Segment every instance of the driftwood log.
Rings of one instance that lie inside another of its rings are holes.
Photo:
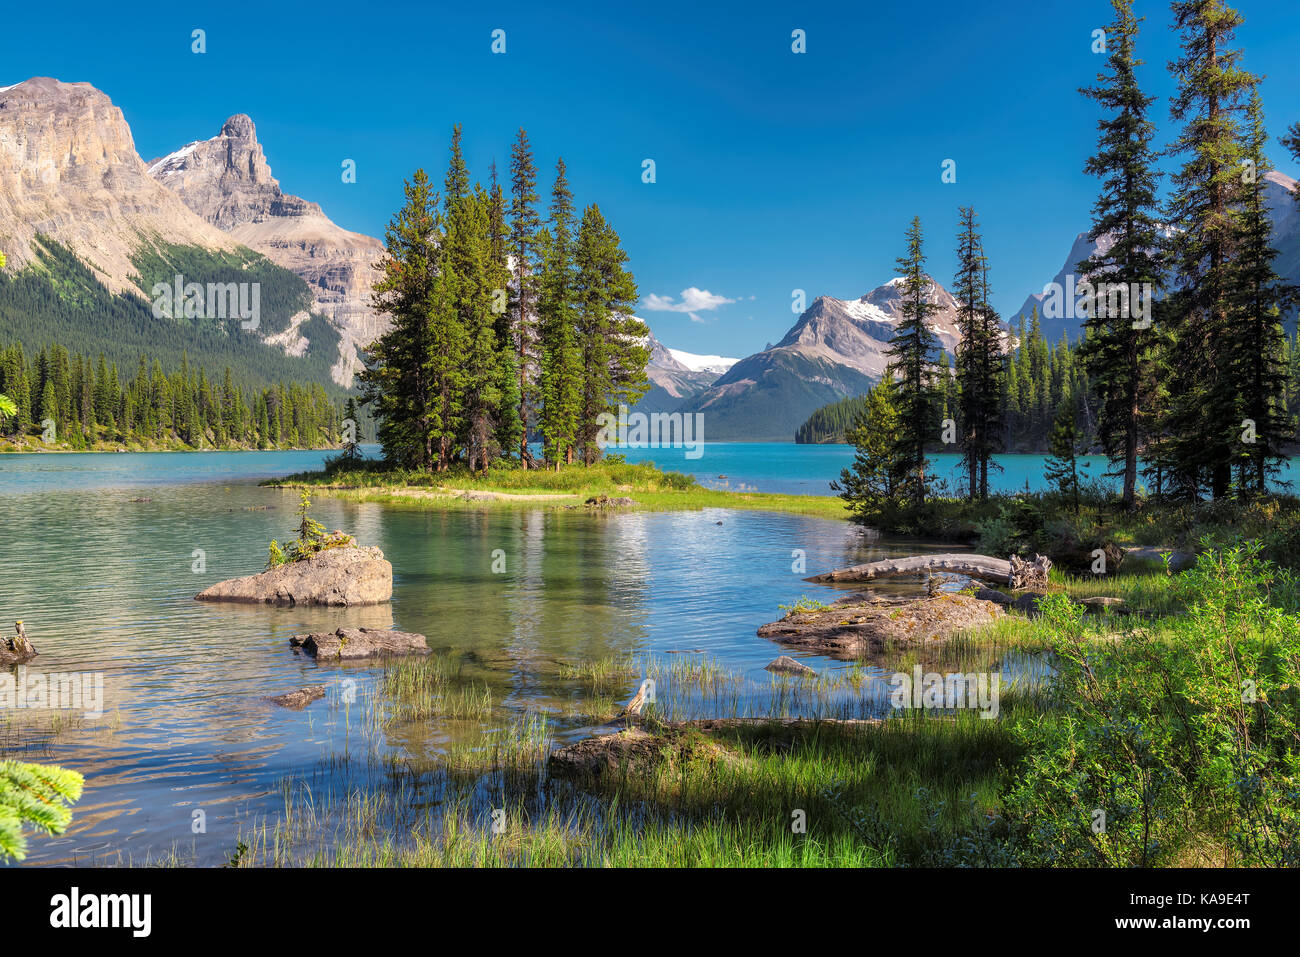
[[[0,638],[0,664],[13,664],[20,663],[35,657],[38,653],[27,636],[22,620],[15,622],[16,635],[11,638]]]
[[[811,582],[820,583],[872,581],[881,578],[923,574],[929,572],[946,572],[965,575],[978,580],[994,582],[1016,588],[1044,585],[1052,563],[1046,556],[1037,555],[1032,563],[1013,555],[1007,560],[983,555],[959,553],[945,553],[890,559],[842,568],[806,579]]]

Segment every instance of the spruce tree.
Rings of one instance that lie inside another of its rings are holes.
[[[1071,501],[1073,512],[1077,515],[1079,511],[1079,482],[1077,462],[1078,435],[1076,421],[1076,404],[1072,397],[1060,403],[1049,439],[1049,455],[1045,461],[1044,476],[1061,495]]]
[[[535,310],[536,288],[538,279],[536,250],[541,220],[537,212],[536,171],[527,134],[521,127],[512,148],[509,252],[514,261],[515,296],[513,332],[516,352],[519,420],[520,424],[519,453],[521,465],[529,469],[534,463],[528,444],[528,432],[533,404],[531,382],[537,362],[537,335]]]
[[[860,416],[846,435],[846,441],[855,446],[855,457],[852,465],[842,470],[838,481],[833,481],[830,486],[845,502],[858,519],[865,522],[877,521],[894,504],[898,493],[897,478],[904,469],[900,469],[897,447],[894,438],[902,424],[897,401],[897,389],[892,374],[887,370],[880,382],[869,390]]]
[[[397,465],[432,470],[437,463],[436,435],[441,425],[432,369],[433,339],[431,332],[435,306],[440,239],[437,216],[438,198],[422,168],[405,185],[405,203],[387,227],[385,237],[386,255],[380,262],[381,276],[375,286],[374,307],[389,318],[392,327],[369,348],[367,366],[360,374],[363,400],[371,404],[378,426],[378,437],[386,457]],[[287,425],[282,416],[283,395],[276,411],[281,423],[280,442],[285,441]]]
[[[1233,262],[1237,237],[1235,209],[1242,199],[1241,160],[1246,159],[1240,124],[1246,97],[1258,80],[1240,68],[1241,52],[1231,47],[1235,29],[1244,19],[1221,0],[1178,0],[1172,4],[1176,27],[1182,31],[1181,56],[1169,66],[1178,83],[1170,114],[1184,125],[1167,152],[1185,159],[1173,178],[1174,192],[1164,216],[1170,225],[1167,242],[1176,287],[1165,308],[1174,335],[1164,456],[1170,464],[1169,479],[1181,495],[1195,498],[1206,484],[1215,499],[1229,494],[1232,466],[1238,452],[1241,427],[1239,395],[1231,376],[1235,267]]]
[[[1264,175],[1271,167],[1264,153],[1267,139],[1258,89],[1253,90],[1246,111],[1248,161],[1242,172],[1242,201],[1236,216],[1236,250],[1230,294],[1232,299],[1233,335],[1226,341],[1227,376],[1238,392],[1244,440],[1238,453],[1239,494],[1266,494],[1270,477],[1276,476],[1286,458],[1282,450],[1293,434],[1285,405],[1287,370],[1285,359],[1286,336],[1281,321],[1282,307],[1295,300],[1296,290],[1282,284],[1272,265],[1277,253],[1272,247],[1272,223],[1266,201]]]
[[[463,336],[462,361],[458,386],[462,393],[463,443],[469,468],[486,473],[490,462],[501,398],[500,387],[499,351],[492,307],[496,277],[492,264],[489,237],[490,198],[477,183],[472,193],[462,196],[452,207],[447,227],[446,254],[444,258],[444,281],[452,284],[459,326]]]
[[[958,302],[958,323],[961,341],[956,358],[956,373],[961,423],[963,467],[967,477],[968,497],[973,500],[987,498],[989,460],[1000,444],[1003,370],[1000,324],[989,302],[987,264],[973,208],[964,207],[959,210],[958,268],[952,292]]]
[[[893,439],[895,465],[903,470],[899,482],[901,495],[916,505],[924,504],[928,483],[925,445],[931,440],[935,419],[935,361],[936,339],[926,322],[938,308],[928,298],[931,282],[924,270],[923,234],[919,217],[914,217],[907,231],[907,253],[896,261],[902,275],[899,291],[902,315],[888,349],[889,363],[887,370],[897,382],[895,404],[898,410],[899,428]]]
[[[1097,85],[1080,91],[1102,107],[1097,152],[1088,160],[1084,171],[1101,179],[1101,190],[1094,205],[1090,239],[1098,243],[1097,252],[1076,266],[1099,293],[1088,309],[1081,355],[1083,366],[1098,392],[1097,440],[1122,477],[1122,499],[1127,508],[1135,506],[1139,450],[1146,435],[1155,397],[1158,335],[1152,323],[1140,321],[1128,294],[1130,290],[1156,289],[1160,276],[1156,157],[1149,144],[1155,131],[1147,111],[1154,98],[1144,94],[1137,80],[1135,47],[1141,19],[1134,17],[1131,0],[1112,0],[1115,17],[1108,29],[1108,72],[1098,74]],[[1110,287],[1123,287],[1125,294],[1117,298],[1106,295]],[[1107,305],[1125,302],[1129,308],[1110,310]],[[1109,249],[1099,243],[1109,239]]]
[[[608,224],[595,203],[585,208],[575,246],[574,298],[577,347],[580,365],[578,448],[584,464],[593,465],[601,453],[597,444],[599,429],[597,418],[601,413],[617,413],[618,404],[634,404],[649,387],[645,372],[650,350],[643,344],[650,330],[631,314],[638,295],[635,280],[625,267],[627,256],[614,229]]]
[[[494,160],[490,169],[488,228],[489,261],[488,265],[493,292],[493,308],[497,349],[498,388],[499,398],[495,439],[502,454],[513,454],[521,445],[521,433],[518,365],[514,343],[508,295],[511,279],[508,248],[509,238],[505,215],[505,203]]]
[[[573,203],[567,180],[564,162],[561,158],[557,163],[541,266],[538,306],[540,329],[540,390],[542,401],[539,420],[547,460],[558,470],[561,464],[572,462],[578,431],[579,401],[579,358],[577,349],[573,298],[574,292]]]

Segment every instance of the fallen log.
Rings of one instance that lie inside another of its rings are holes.
[[[1022,588],[1032,584],[1045,583],[1047,572],[1051,567],[1051,560],[1040,555],[1031,563],[1014,556],[1006,560],[983,555],[959,553],[946,553],[890,559],[847,567],[805,579],[813,583],[856,582],[869,581],[881,578],[923,574],[929,572],[946,572],[965,575],[971,578]]]

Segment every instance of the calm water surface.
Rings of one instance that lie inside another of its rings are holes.
[[[845,522],[778,514],[712,510],[676,513],[587,514],[553,509],[439,512],[319,498],[314,511],[327,528],[343,528],[383,550],[396,569],[392,604],[354,609],[271,608],[194,602],[193,594],[216,581],[262,570],[268,540],[291,538],[297,493],[257,487],[257,479],[317,467],[321,453],[47,454],[0,457],[0,622],[23,619],[40,653],[28,673],[103,673],[105,713],[98,719],[60,712],[61,730],[52,737],[33,732],[50,713],[0,713],[0,738],[32,759],[55,761],[84,773],[88,784],[68,835],[34,840],[29,862],[141,863],[180,845],[204,864],[227,858],[242,827],[277,812],[282,781],[363,744],[367,701],[379,668],[367,664],[319,666],[288,648],[291,634],[350,625],[393,627],[425,633],[432,649],[457,655],[472,678],[491,687],[501,718],[539,712],[549,715],[559,740],[582,734],[583,721],[564,717],[581,688],[558,677],[558,662],[700,649],[770,694],[771,678],[761,668],[781,651],[754,631],[803,594],[834,595],[800,580],[815,571],[898,552]],[[382,747],[399,756],[426,757],[454,742],[464,729],[432,720],[383,733]],[[330,696],[300,713],[269,706],[262,697],[308,684],[327,684]],[[192,834],[192,811],[206,814],[206,833]],[[491,572],[496,549],[506,556],[505,574]],[[808,658],[818,668],[846,669],[843,663]],[[793,569],[795,549],[805,553],[806,571]]]
[[[491,688],[496,708],[488,728],[543,713],[560,743],[586,733],[573,705],[589,695],[577,681],[559,677],[559,663],[632,655],[680,661],[670,653],[698,651],[743,676],[747,696],[772,698],[774,682],[762,667],[782,650],[754,633],[803,594],[830,601],[833,591],[801,581],[815,571],[927,548],[916,543],[884,542],[845,522],[773,513],[714,510],[674,513],[593,514],[554,509],[446,512],[319,499],[314,510],[327,528],[342,528],[381,548],[394,565],[394,600],[378,607],[327,610],[197,603],[192,595],[216,581],[261,570],[270,538],[291,539],[297,493],[257,487],[258,479],[319,467],[322,452],[42,454],[0,455],[0,624],[22,618],[40,653],[27,674],[102,674],[105,714],[97,719],[70,712],[0,711],[0,745],[30,759],[54,761],[83,772],[88,783],[68,835],[34,840],[30,862],[142,863],[178,849],[184,858],[210,864],[226,860],[244,828],[273,818],[282,805],[281,784],[290,777],[320,781],[346,755],[376,749],[394,760],[426,761],[485,726],[432,719],[386,727],[374,719],[377,665],[320,665],[288,648],[290,635],[348,625],[395,627],[427,634],[431,648],[460,662],[461,676]],[[702,459],[686,460],[679,449],[628,454],[691,472],[711,486],[820,494],[853,454],[848,447],[738,443],[707,446]],[[1005,456],[997,480],[1007,489],[1040,484],[1041,457]],[[323,683],[329,695],[300,713],[269,706],[263,696]],[[883,712],[889,685],[881,678],[860,686],[854,707]],[[804,656],[818,670],[845,670],[846,663]],[[206,814],[206,832],[192,833],[195,810]],[[496,550],[507,560],[504,574],[491,571]],[[1012,674],[1025,663],[1003,662]],[[698,699],[699,713],[717,713]]]

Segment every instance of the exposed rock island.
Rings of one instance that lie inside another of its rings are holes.
[[[359,547],[328,548],[301,560],[280,565],[258,574],[227,580],[213,585],[196,595],[196,600],[295,605],[346,606],[376,604],[388,601],[392,598],[392,567],[378,547]]]

